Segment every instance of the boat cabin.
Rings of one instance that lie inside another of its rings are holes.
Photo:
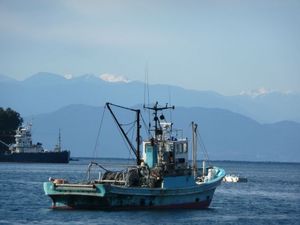
[[[32,143],[31,130],[31,124],[26,125],[28,126],[20,127],[16,130],[15,141],[16,142],[12,149],[13,152],[20,153],[30,153],[43,152],[44,150],[41,143],[34,144]]]
[[[148,168],[153,168],[157,166],[165,165],[173,167],[175,169],[186,169],[188,166],[188,142],[187,138],[178,138],[178,135],[173,135],[172,127],[172,123],[160,123],[161,131],[157,138],[148,140],[143,142],[143,161],[150,167]]]

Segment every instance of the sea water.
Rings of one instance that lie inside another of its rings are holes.
[[[78,161],[73,161],[68,164],[44,164],[0,163],[0,224],[93,224],[118,225],[133,224],[142,225],[151,224],[155,225],[162,224],[170,225],[179,224],[187,225],[192,224],[244,224],[300,224],[300,164],[292,163],[214,162],[214,165],[224,168],[227,173],[239,174],[248,178],[248,183],[223,183],[216,191],[212,203],[208,209],[200,210],[158,210],[126,211],[99,211],[77,210],[51,210],[51,198],[43,194],[43,183],[50,177],[67,179],[71,181],[78,181],[86,179],[86,173],[89,160],[83,158]],[[133,161],[109,159],[100,159],[100,163],[109,169],[123,169]]]

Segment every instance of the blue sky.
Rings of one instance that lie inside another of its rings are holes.
[[[109,0],[105,1],[37,0],[16,1],[12,0],[0,0],[0,73],[18,79],[22,79],[41,71],[77,76],[82,74],[91,73],[96,75],[109,74],[124,76],[131,80],[144,81],[145,64],[149,64],[149,83],[161,83],[181,86],[187,88],[201,90],[212,90],[227,95],[237,94],[241,92],[264,87],[271,90],[300,92],[300,0],[235,0],[179,1],[155,0],[149,1]]]

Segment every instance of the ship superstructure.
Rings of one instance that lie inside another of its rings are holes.
[[[27,124],[29,125],[19,127],[16,131],[15,138],[15,143],[9,146],[9,150],[4,152],[4,151],[0,153],[0,162],[15,162],[38,163],[68,163],[70,159],[70,151],[64,150],[61,149],[61,136],[59,130],[59,142],[52,151],[45,150],[40,142],[33,144],[32,137],[31,128],[32,130],[32,124]]]

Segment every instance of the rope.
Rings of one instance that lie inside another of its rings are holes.
[[[96,141],[93,152],[93,158],[95,159],[97,156],[97,148],[99,141],[100,134],[102,129],[103,121],[106,109],[106,104],[103,109],[103,111],[100,124],[97,135]]]
[[[129,145],[125,139],[125,138],[122,133],[120,129],[117,129],[123,141],[124,142],[127,149],[131,154],[131,150],[129,146]]]
[[[137,121],[133,122],[131,127],[130,127],[126,133],[126,136],[135,126],[136,122]],[[132,134],[134,133],[133,131]],[[132,137],[132,139],[133,139],[133,138]]]
[[[126,142],[125,138],[122,133],[120,129],[117,129],[127,149],[129,153],[129,157],[127,158],[132,158],[130,159],[134,158],[134,157],[131,150],[129,145],[127,141]],[[136,122],[136,121],[132,122],[131,125],[133,122],[133,126],[131,127],[130,128],[126,133],[127,136],[128,132],[130,132],[134,126]]]
[[[121,123],[123,124],[120,123],[121,126],[128,126],[136,123],[136,119],[135,121],[128,123]]]
[[[147,125],[145,120],[142,115],[141,113],[141,115],[142,121],[144,125],[145,128],[149,126]],[[149,138],[151,136],[152,137],[150,130],[150,127],[149,129],[145,129],[148,135]]]
[[[197,134],[199,141],[200,145],[202,144],[203,148],[201,148],[201,145],[200,148],[201,149],[203,149],[204,159],[209,162],[210,161],[209,158],[208,153],[205,146],[204,142],[198,130],[197,132],[198,136]]]
[[[210,161],[209,156],[207,151],[203,140],[200,134],[199,129],[199,125],[197,128],[197,140],[198,140],[197,144],[198,144],[200,148],[200,153],[203,148],[203,156],[204,160],[205,160],[209,163]],[[190,128],[191,126],[191,122],[188,127]]]
[[[90,179],[90,174],[92,166],[95,165],[107,172],[109,172],[109,170],[103,167],[103,166],[96,162],[91,161],[88,166],[87,173],[87,181],[91,180]]]

